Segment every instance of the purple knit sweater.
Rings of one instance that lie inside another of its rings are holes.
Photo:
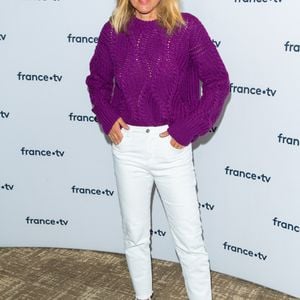
[[[216,48],[212,42],[205,28],[196,16],[186,12],[181,12],[183,17],[187,24],[174,32],[172,36],[168,36],[164,28],[155,20],[145,21],[133,16],[128,25],[128,33],[116,33],[108,20],[103,26],[100,32],[98,43],[90,62],[90,74],[85,79],[93,106],[92,110],[101,124],[104,132],[108,134],[115,121],[120,117],[130,125],[155,126],[168,124],[168,132],[177,142],[185,146],[194,141],[198,136],[206,134],[218,119],[229,92],[229,78],[228,73]],[[202,84],[202,93],[200,87],[200,80]]]

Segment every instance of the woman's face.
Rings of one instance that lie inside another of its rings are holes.
[[[156,9],[161,0],[130,0],[131,5],[135,8],[137,14],[143,17],[143,14],[146,18],[146,14],[149,18],[155,17]]]

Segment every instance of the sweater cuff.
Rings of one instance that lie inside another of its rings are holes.
[[[113,108],[108,109],[110,110],[105,110],[105,113],[102,109],[98,109],[95,105],[92,109],[92,110],[96,115],[98,123],[101,124],[102,127],[105,134],[108,135],[109,132],[114,124],[120,116]]]
[[[210,129],[210,122],[203,122],[200,127],[199,124],[197,130],[193,129],[193,127],[189,126],[188,125],[184,120],[179,120],[169,125],[168,130],[167,130],[172,137],[179,143],[184,146],[186,146],[195,141],[198,137],[198,136],[206,134]]]

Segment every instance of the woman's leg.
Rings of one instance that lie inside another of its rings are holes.
[[[211,281],[208,254],[205,247],[202,235],[202,227],[199,210],[196,187],[196,178],[192,156],[192,148],[191,144],[181,149],[177,149],[169,144],[171,138],[169,136],[157,142],[157,146],[161,145],[157,151],[157,158],[155,167],[153,171],[155,182],[163,204],[170,227],[171,232],[182,269],[188,296],[190,300],[211,300]]]
[[[124,238],[124,250],[131,279],[137,299],[149,299],[153,292],[152,287],[152,275],[150,245],[151,211],[150,209],[151,203],[151,195],[153,184],[153,178],[144,165],[143,152],[143,148],[139,146],[140,141],[135,137],[139,137],[132,132],[128,132],[122,128],[123,138],[119,145],[112,145],[113,159],[116,182],[122,220],[122,226]]]

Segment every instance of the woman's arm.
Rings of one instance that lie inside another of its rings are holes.
[[[190,14],[189,22],[191,27],[189,41],[189,55],[199,74],[199,78],[202,82],[202,94],[201,98],[198,102],[195,110],[184,119],[177,120],[169,126],[168,131],[171,136],[179,143],[185,146],[194,141],[198,136],[206,134],[212,127],[218,118],[222,110],[225,101],[229,93],[230,89],[229,75],[217,50],[210,38],[206,30],[200,21],[194,16]]]
[[[110,35],[112,28],[107,21],[102,28],[99,37],[98,42],[93,55],[90,61],[90,74],[86,77],[86,81],[91,101],[93,105],[92,110],[96,115],[98,122],[102,124],[103,130],[107,135],[115,122],[120,116],[113,108],[110,103],[112,95],[113,83],[113,65],[110,53]]]

